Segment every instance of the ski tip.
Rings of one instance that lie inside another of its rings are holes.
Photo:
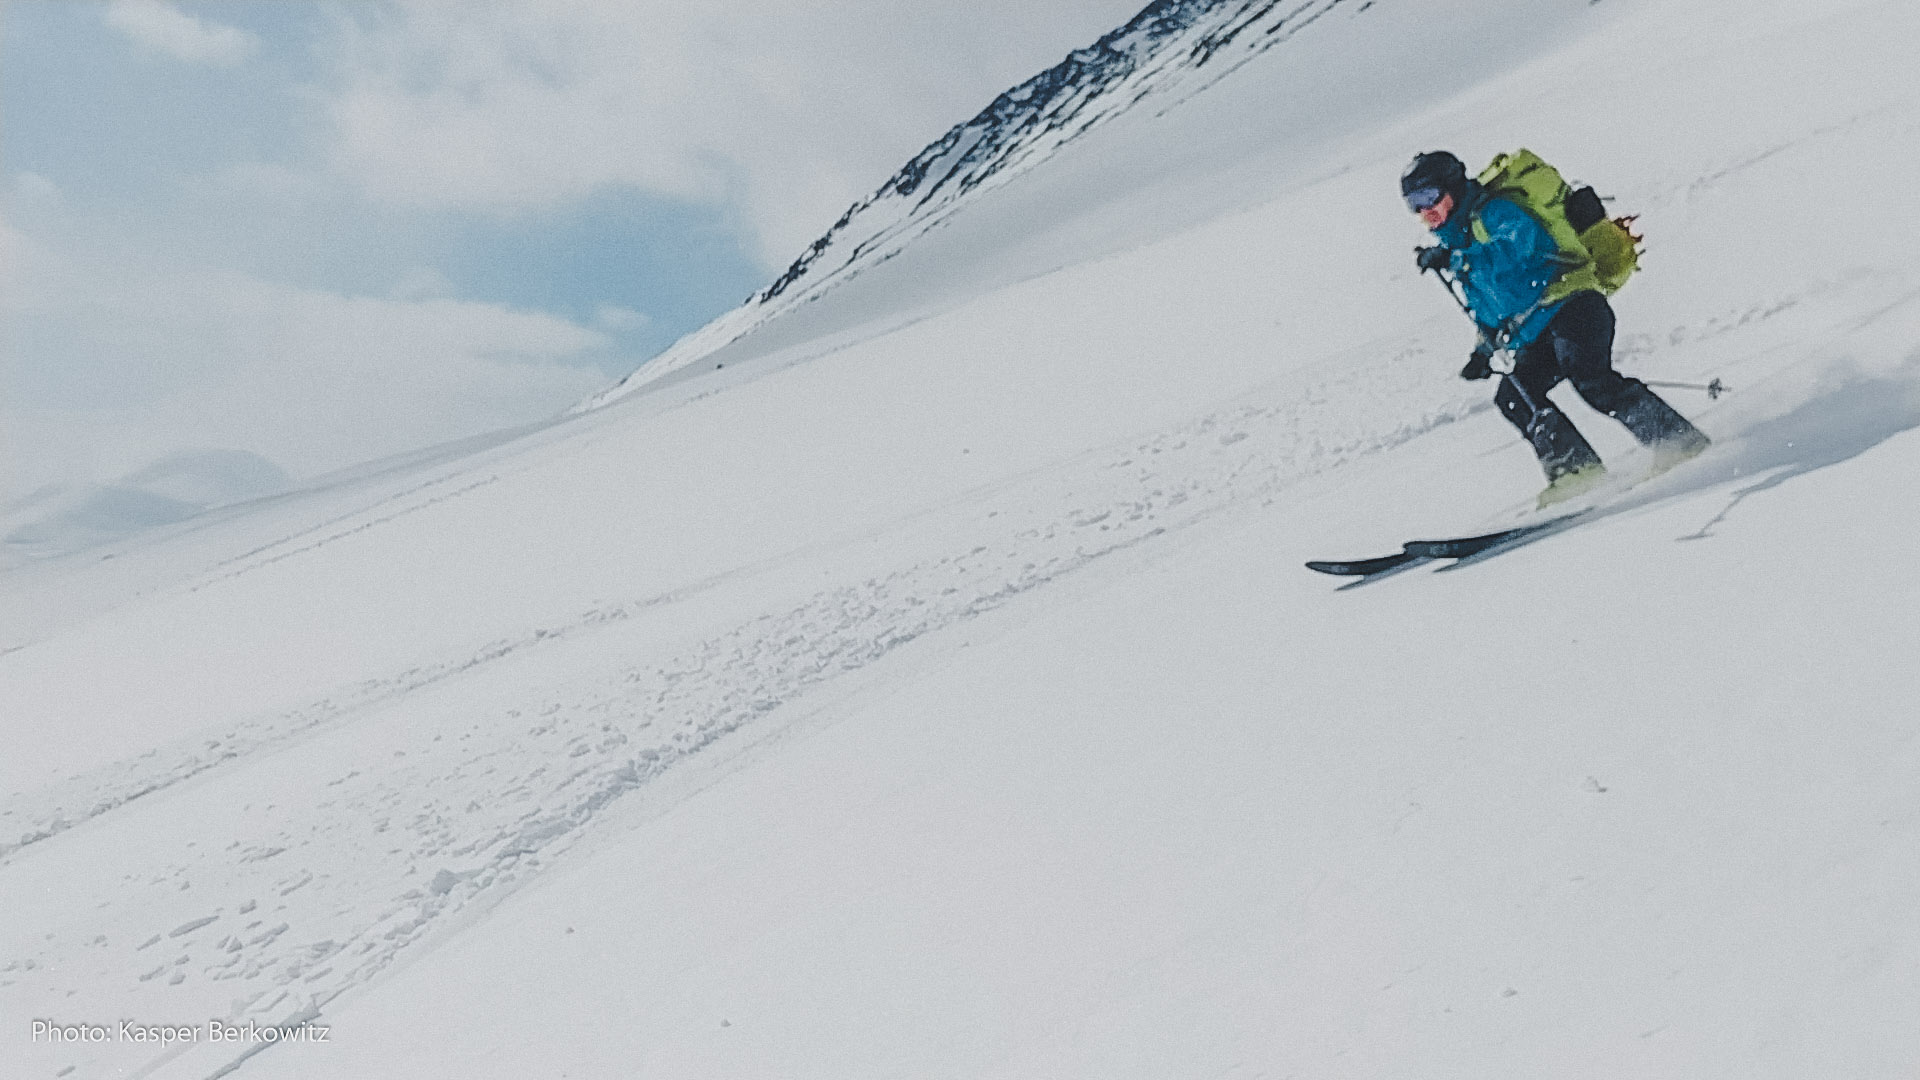
[[[1401,567],[1418,560],[1420,556],[1403,552],[1388,556],[1359,560],[1316,560],[1307,562],[1305,567],[1320,573],[1338,576],[1369,576]]]
[[[1345,576],[1354,575],[1361,572],[1354,569],[1354,564],[1340,561],[1312,560],[1304,564],[1306,568],[1320,573],[1338,576]]]

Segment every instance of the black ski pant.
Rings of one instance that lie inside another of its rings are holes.
[[[1566,300],[1542,334],[1516,353],[1513,372],[1503,378],[1494,398],[1502,413],[1532,445],[1549,480],[1601,462],[1595,450],[1547,395],[1564,378],[1589,406],[1621,422],[1644,446],[1694,449],[1705,444],[1706,436],[1639,381],[1620,375],[1611,365],[1616,316],[1603,294],[1584,290]]]

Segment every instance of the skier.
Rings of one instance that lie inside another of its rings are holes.
[[[1533,447],[1549,482],[1538,501],[1543,508],[1591,489],[1606,473],[1598,454],[1547,395],[1564,378],[1591,407],[1616,419],[1655,454],[1656,468],[1668,468],[1705,450],[1709,438],[1639,381],[1618,374],[1611,365],[1616,316],[1591,273],[1591,260],[1571,265],[1545,226],[1515,201],[1490,194],[1452,153],[1441,151],[1418,154],[1401,177],[1402,197],[1439,242],[1415,250],[1419,269],[1447,273],[1464,288],[1464,305],[1479,328],[1480,338],[1460,376],[1473,381],[1491,377],[1493,356],[1503,347],[1514,358],[1494,397],[1501,412]]]

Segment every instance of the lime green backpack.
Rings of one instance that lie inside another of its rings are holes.
[[[1610,296],[1619,290],[1637,269],[1642,237],[1632,231],[1633,217],[1609,218],[1598,195],[1590,186],[1572,190],[1557,170],[1530,150],[1523,149],[1497,155],[1477,179],[1491,195],[1508,198],[1528,211],[1549,233],[1559,249],[1559,259],[1566,268],[1542,297],[1542,304],[1552,303],[1589,288]],[[1476,217],[1472,226],[1478,240],[1486,242],[1486,231]]]

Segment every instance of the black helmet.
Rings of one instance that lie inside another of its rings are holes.
[[[1465,166],[1455,155],[1444,150],[1417,154],[1403,174],[1401,180],[1401,192],[1404,197],[1422,189],[1430,188],[1460,198],[1466,191],[1468,178]]]

